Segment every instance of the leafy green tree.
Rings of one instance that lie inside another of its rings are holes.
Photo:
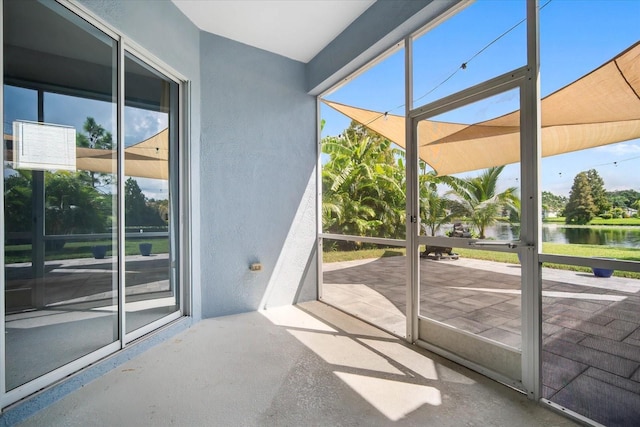
[[[322,142],[322,152],[330,157],[322,169],[323,195],[323,230],[332,233],[397,238],[403,237],[405,232],[405,194],[404,190],[405,172],[403,151],[393,147],[391,142],[372,132],[353,121],[341,137],[325,137]]]
[[[596,207],[596,216],[607,212],[611,209],[611,204],[607,197],[603,179],[599,175],[595,169],[591,169],[586,172],[587,179],[589,184],[591,195],[593,202]]]
[[[596,215],[598,208],[595,204],[592,197],[587,172],[580,172],[575,176],[565,213],[565,222],[568,224],[586,224],[592,220]]]
[[[148,200],[140,188],[136,180],[130,177],[125,182],[125,226],[160,226],[166,224],[158,211],[148,204]]]
[[[14,174],[5,177],[4,204],[5,202],[4,223],[6,232],[30,232],[32,228],[32,198],[31,171],[21,170]]]
[[[563,212],[568,202],[568,198],[564,196],[557,195],[547,191],[542,191],[541,196],[543,209],[547,211],[559,213]]]
[[[169,202],[167,199],[157,200],[152,198],[147,201],[148,206],[156,210],[165,223],[168,221],[169,215]]]
[[[97,123],[93,117],[87,117],[83,125],[83,129],[86,134],[78,133],[76,137],[76,145],[80,147],[107,150],[113,150],[113,145],[112,134],[104,129],[104,127]],[[90,179],[88,180],[94,188],[98,186],[110,184],[111,182],[111,174],[93,172],[92,170],[85,172]]]
[[[96,233],[105,232],[108,226],[111,213],[111,195],[101,193],[87,183],[86,175],[81,172],[73,172],[63,171],[53,172],[45,171],[45,232],[50,235]],[[21,170],[5,178],[5,227],[8,232],[21,232],[30,231],[33,223],[32,198],[32,176],[31,171]]]
[[[456,197],[453,211],[455,216],[463,216],[474,225],[481,239],[485,238],[485,231],[487,227],[495,223],[501,216],[504,209],[516,209],[519,202],[516,187],[510,187],[500,193],[497,186],[499,177],[505,166],[489,168],[476,177],[462,178],[450,176],[444,181],[453,188],[449,193]]]
[[[627,208],[632,207],[633,203],[639,199],[640,199],[640,192],[636,191],[632,189],[622,190],[610,191],[606,192],[606,196],[613,207]]]
[[[625,212],[623,209],[623,208],[618,207],[611,209],[611,217],[617,219],[626,217],[625,216]]]
[[[86,184],[85,176],[80,172],[69,172],[65,171],[51,172],[46,171],[45,176],[45,230],[47,234],[74,234],[97,233],[105,232],[109,224],[109,217],[111,210],[111,195],[104,195],[91,186]]]
[[[640,199],[637,199],[636,201],[631,204],[631,208],[636,210],[635,217],[640,217]]]
[[[422,226],[429,235],[434,236],[440,227],[444,224],[451,222],[453,214],[451,209],[452,205],[450,200],[440,194],[438,190],[438,184],[443,183],[442,179],[436,176],[434,171],[425,172],[425,164],[421,162],[421,173],[419,177],[419,194],[420,214]]]

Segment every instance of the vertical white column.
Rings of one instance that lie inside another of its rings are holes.
[[[405,53],[405,136],[406,158],[406,258],[407,262],[406,309],[407,326],[406,337],[407,341],[414,342],[418,339],[419,281],[419,270],[417,240],[419,223],[418,188],[418,153],[413,122],[409,115],[413,105],[413,40],[411,36],[407,36],[404,43]]]
[[[317,295],[318,300],[322,299],[323,293],[323,239],[319,236],[322,232],[322,170],[321,155],[322,151],[321,142],[321,103],[320,96],[316,96],[316,136],[317,140],[316,149],[316,233],[317,267],[316,271]]]
[[[523,385],[530,399],[538,400],[541,396],[541,349],[542,345],[541,330],[541,310],[542,306],[541,287],[541,269],[539,261],[539,253],[541,249],[540,180],[539,166],[541,154],[541,122],[539,72],[539,0],[527,0],[527,56],[528,76],[522,85],[521,104],[521,180],[522,184],[521,195],[521,240],[524,244],[521,249],[522,269],[522,373]]]
[[[124,125],[125,69],[124,71],[125,55],[123,39],[119,37],[118,41],[117,70],[117,180],[118,184],[117,189],[117,201],[118,211],[117,230],[118,258],[117,262],[118,270],[118,304],[119,334],[121,349],[125,344],[126,327],[125,304],[125,269],[126,265],[125,260],[125,213],[124,198],[125,190],[124,175],[125,177]]]

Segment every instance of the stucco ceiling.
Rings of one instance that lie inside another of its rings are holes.
[[[195,24],[202,30],[303,62],[308,62],[367,9],[376,0],[353,0],[347,1],[329,0],[171,0]]]

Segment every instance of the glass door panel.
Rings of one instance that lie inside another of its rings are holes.
[[[178,84],[159,73],[131,54],[125,53],[125,175],[124,194],[125,216],[126,293],[125,298],[126,332],[129,333],[179,310],[179,301],[175,286],[175,240],[172,236],[176,229],[172,224],[176,219],[172,212],[176,211],[174,186],[169,185],[174,174],[175,154],[171,148],[176,141],[177,123]]]
[[[4,21],[4,107],[3,128],[5,296],[5,373],[6,389],[11,390],[119,340],[117,304],[118,298],[117,265],[113,250],[116,245],[116,142],[111,137],[117,133],[116,124],[117,42],[56,3],[43,4],[35,1],[5,1],[3,5]]]
[[[521,380],[521,275],[517,249],[520,232],[520,172],[519,89],[512,89],[417,122],[417,139],[419,158],[418,194],[420,233],[417,240],[419,247],[419,336],[422,340],[517,383]]]

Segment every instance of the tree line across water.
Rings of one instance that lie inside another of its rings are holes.
[[[406,198],[405,151],[354,121],[341,135],[325,137],[322,141],[323,164],[322,173],[322,211],[323,231],[328,233],[405,239],[406,229],[405,202]],[[420,161],[418,182],[419,186],[420,219],[425,234],[434,235],[442,225],[462,221],[471,226],[474,237],[485,238],[486,229],[498,221],[507,221],[515,226],[519,225],[520,201],[517,187],[510,187],[500,192],[498,182],[504,166],[489,168],[472,177],[436,176],[434,172],[427,169],[426,163]],[[568,224],[586,224],[597,216],[604,218],[622,217],[639,205],[640,194],[632,190],[607,192],[601,176],[593,169],[576,175],[569,198],[544,191],[542,195],[543,210],[563,216]],[[332,245],[355,246],[348,242],[336,242]]]

